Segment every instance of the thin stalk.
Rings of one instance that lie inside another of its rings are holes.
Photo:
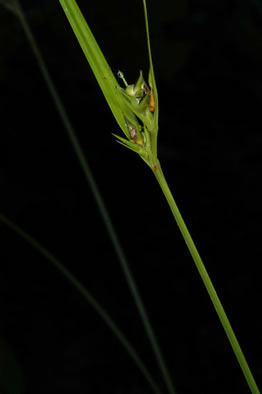
[[[153,171],[158,182],[164,194],[175,219],[195,264],[217,313],[226,334],[237,359],[250,389],[253,394],[259,394],[260,392],[257,386],[250,369],[229,321],[222,305],[214,287],[201,258],[189,232],[177,206],[163,173],[159,162],[158,160],[157,167]]]
[[[160,388],[158,386],[137,353],[133,347],[128,341],[125,336],[113,320],[93,296],[77,278],[50,252],[42,245],[30,235],[19,227],[19,226],[4,216],[0,214],[0,221],[6,225],[21,237],[51,263],[73,286],[85,299],[89,304],[97,313],[104,322],[111,330],[120,342],[126,351],[136,364],[142,374],[148,382],[153,390],[157,394],[161,394]]]

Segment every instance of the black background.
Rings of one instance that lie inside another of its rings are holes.
[[[159,158],[171,189],[223,304],[258,384],[262,384],[261,291],[261,174],[262,12],[262,4],[259,0],[183,1],[162,0],[148,3],[152,50],[160,104]],[[89,163],[109,211],[144,301],[178,393],[206,394],[249,393],[247,385],[199,276],[160,190],[149,169],[136,155],[117,144],[110,133],[120,133],[57,0],[40,2],[21,0],[21,4]],[[33,54],[19,22],[12,13],[0,6],[0,110],[1,118],[0,141],[0,211],[30,233],[64,263],[86,286],[115,320],[136,348],[165,393],[165,388],[125,280],[91,192],[42,77]],[[41,393],[122,393],[129,394],[152,393],[151,389],[108,328],[72,286],[38,253],[5,226],[0,224],[0,394]],[[135,82],[141,68],[147,76],[148,63],[142,1],[91,2],[82,0],[79,4],[113,71],[122,70],[129,83]]]

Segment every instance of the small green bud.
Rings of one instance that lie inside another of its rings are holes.
[[[127,81],[126,81],[122,72],[118,70],[118,75],[123,81],[125,85],[125,94],[131,98],[135,98],[137,104],[139,104],[144,97],[149,94],[149,89],[145,82],[143,78],[142,71],[140,71],[140,74],[136,84],[134,84],[128,85]]]
[[[143,88],[144,82],[142,74],[142,71],[140,71],[140,74],[137,82],[135,83],[137,84],[129,85],[127,86],[125,91],[128,96],[133,97],[135,98],[138,104],[143,97],[144,96],[144,92]]]

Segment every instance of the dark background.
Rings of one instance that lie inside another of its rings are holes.
[[[163,0],[148,3],[152,50],[160,105],[159,158],[173,193],[223,304],[258,384],[262,386],[261,251],[261,177],[262,9],[262,1],[254,0],[191,0]],[[116,143],[111,133],[121,134],[108,108],[58,1],[48,0],[41,2],[21,0],[21,4],[88,160],[113,221],[135,277],[178,393],[203,394],[249,393],[248,388],[204,287],[160,190],[150,171],[138,157]],[[86,286],[112,316],[137,349],[166,394],[162,380],[115,254],[91,193],[18,20],[13,14],[0,6],[0,211],[30,233],[60,259]],[[1,223],[0,273],[0,394],[62,393],[107,393],[144,394],[152,391],[114,336],[74,288],[38,253]],[[130,84],[137,79],[140,68],[147,75],[148,64],[142,2],[137,0],[124,2],[119,0],[94,2],[79,0],[79,4],[113,71],[122,70]]]

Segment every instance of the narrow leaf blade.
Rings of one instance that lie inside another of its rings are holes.
[[[90,66],[101,89],[114,116],[117,122],[127,137],[128,137],[128,132],[125,121],[124,114],[125,112],[130,119],[135,119],[134,115],[122,99],[120,95],[120,87],[105,58],[92,33],[75,0],[60,0],[60,3],[71,26],[85,55]]]

